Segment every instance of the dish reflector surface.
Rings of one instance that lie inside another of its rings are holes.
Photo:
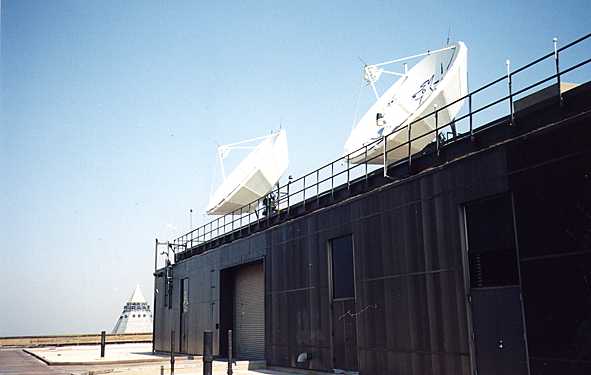
[[[395,132],[387,137],[388,163],[408,155],[408,146],[395,148],[408,141],[408,128],[395,131],[434,111],[435,107],[442,108],[467,94],[467,48],[463,42],[455,42],[447,48],[428,54],[384,92],[364,115],[353,129],[345,145],[345,154],[353,153],[350,159],[353,163],[361,163],[367,160],[371,164],[382,164],[384,149],[383,136]],[[464,102],[462,99],[456,103],[438,111],[438,126],[442,127],[451,122],[459,112]],[[416,138],[435,129],[435,116],[432,115],[411,125],[411,139]],[[435,132],[411,142],[411,154],[421,150],[435,139],[436,135]],[[380,77],[382,70],[379,64],[366,67],[366,79],[371,84]],[[367,155],[363,147],[379,139],[383,140],[368,146]]]
[[[288,156],[287,139],[285,130],[281,130],[265,138],[249,155],[248,154],[225,179],[221,185],[214,193],[208,205],[207,213],[211,215],[221,215],[230,213],[243,207],[242,213],[253,212],[257,209],[256,204],[249,204],[268,194],[286,170],[288,165]]]

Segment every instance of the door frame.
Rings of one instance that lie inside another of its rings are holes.
[[[326,241],[328,272],[328,294],[330,310],[329,318],[331,335],[330,336],[330,348],[332,369],[338,369],[335,365],[334,327],[334,321],[333,317],[334,313],[334,302],[354,300],[355,305],[357,300],[356,265],[355,237],[354,237],[353,233],[347,233],[330,238],[329,237]],[[335,300],[333,297],[333,260],[332,256],[333,252],[331,241],[337,239],[349,236],[351,237],[353,264],[353,290],[354,294],[353,298],[340,298]],[[355,326],[356,344],[355,350],[357,359],[357,368],[353,371],[359,371],[359,354],[357,342],[359,335],[358,333],[359,327],[356,320]]]
[[[469,201],[463,202],[458,205],[458,215],[461,234],[460,239],[462,268],[463,272],[466,313],[466,322],[469,335],[469,347],[471,374],[478,374],[478,369],[476,355],[475,335],[473,318],[472,299],[470,281],[470,270],[469,255],[468,234],[466,214],[466,207],[471,203],[478,201],[492,199],[505,195],[509,197],[511,208],[511,216],[513,227],[513,239],[515,247],[518,277],[518,283],[520,298],[520,309],[522,325],[525,356],[527,374],[531,374],[529,352],[527,334],[526,318],[522,288],[522,279],[520,257],[514,194],[510,191],[506,191],[501,193],[483,197]]]

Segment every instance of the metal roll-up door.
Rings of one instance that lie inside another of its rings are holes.
[[[236,271],[235,277],[234,312],[234,334],[236,357],[242,359],[264,359],[264,276],[262,263],[256,263],[239,267]]]

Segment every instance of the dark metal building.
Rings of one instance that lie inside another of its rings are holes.
[[[341,369],[371,374],[591,374],[591,84],[584,84],[560,94],[536,99],[537,103],[522,103],[520,110],[443,144],[431,147],[410,160],[388,167],[386,177],[381,169],[333,188],[328,194],[316,195],[196,245],[181,239],[180,244],[189,246],[176,254],[174,265],[155,272],[154,339],[155,350],[170,350],[171,329],[175,331],[175,346],[179,352],[200,354],[203,330],[214,332],[214,354],[224,357],[227,353],[227,330],[234,329],[234,353],[240,358],[266,360],[269,366],[293,367],[326,371]]]

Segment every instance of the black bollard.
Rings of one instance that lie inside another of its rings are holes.
[[[232,364],[233,364],[232,355],[232,344],[233,346],[232,339],[232,330],[228,330],[228,362],[227,375],[233,375]]]
[[[175,361],[174,350],[174,345],[175,331],[171,329],[170,351],[170,374],[173,375],[174,375],[174,365]]]
[[[100,357],[104,359],[105,353],[106,337],[106,333],[107,332],[103,331],[101,333],[100,353]]]
[[[212,366],[213,356],[212,352],[213,340],[212,331],[204,331],[203,340],[203,375],[212,375]]]

